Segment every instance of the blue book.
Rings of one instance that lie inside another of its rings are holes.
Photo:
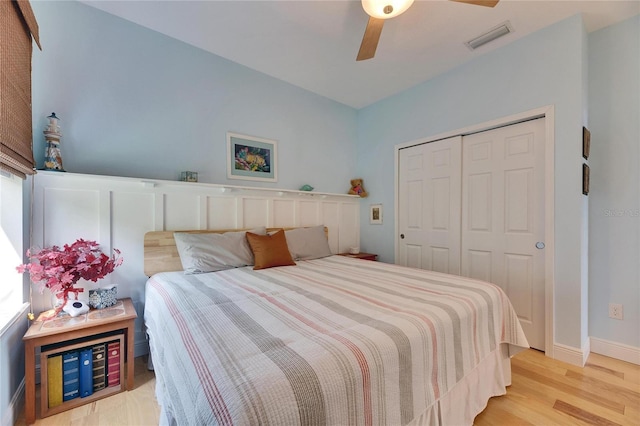
[[[92,353],[92,349],[89,347],[81,350],[79,356],[80,360],[79,383],[79,393],[82,398],[92,395],[93,391],[93,370]]]
[[[67,401],[75,398],[79,396],[79,355],[77,351],[63,353],[63,401]]]

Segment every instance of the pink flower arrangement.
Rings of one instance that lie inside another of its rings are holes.
[[[75,293],[77,298],[78,293],[85,289],[73,287],[79,280],[83,279],[95,282],[112,272],[117,266],[121,265],[123,260],[120,256],[120,251],[115,248],[113,256],[109,257],[100,250],[99,244],[94,241],[87,241],[80,239],[70,245],[65,244],[63,248],[55,246],[35,251],[29,249],[26,254],[31,263],[19,265],[16,270],[20,273],[29,272],[31,280],[40,286],[40,291],[43,292],[45,287],[49,289],[58,298],[66,303],[69,293]],[[55,315],[63,308],[61,306],[56,308]]]

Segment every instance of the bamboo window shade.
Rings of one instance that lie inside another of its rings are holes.
[[[0,168],[23,178],[28,174],[33,174],[35,165],[32,146],[31,80],[32,37],[41,50],[37,23],[29,2],[25,0],[0,0]]]

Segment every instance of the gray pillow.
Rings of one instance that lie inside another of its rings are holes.
[[[285,235],[290,252],[294,260],[308,260],[320,258],[328,256],[332,254],[329,246],[323,225],[306,228],[299,228],[285,231]]]
[[[194,274],[217,271],[246,266],[254,264],[254,257],[246,238],[246,231],[215,233],[194,233],[174,232],[174,238],[185,274]],[[256,234],[265,235],[267,230],[264,226],[250,231]]]

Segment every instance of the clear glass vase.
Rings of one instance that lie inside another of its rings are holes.
[[[65,302],[64,298],[59,298],[55,292],[51,292],[51,307],[54,309],[64,306]]]

